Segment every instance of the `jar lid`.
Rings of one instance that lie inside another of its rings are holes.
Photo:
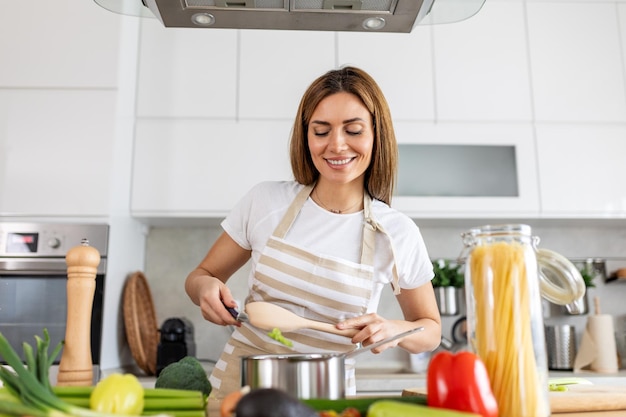
[[[499,224],[495,225],[485,225],[477,227],[472,228],[466,233],[474,235],[493,235],[510,234],[530,236],[531,234],[531,226],[524,224]]]
[[[586,289],[583,279],[579,271],[572,262],[563,256],[553,251],[546,249],[537,249],[537,260],[539,268],[539,279],[541,295],[550,302],[560,305],[567,305],[580,299],[584,296]]]

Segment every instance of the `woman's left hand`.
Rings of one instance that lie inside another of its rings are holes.
[[[441,342],[441,320],[431,284],[429,283],[413,289],[403,289],[397,297],[405,320],[389,320],[375,313],[371,313],[347,319],[337,324],[338,329],[358,329],[359,331],[352,339],[352,343],[361,343],[364,347],[414,328],[424,326],[424,331],[387,343],[372,350],[373,353],[380,353],[387,349],[398,346],[412,353],[417,353],[435,350]]]
[[[352,328],[360,330],[351,340],[355,344],[359,343],[365,347],[408,330],[417,326],[413,323],[405,321],[395,320],[388,320],[375,313],[372,313],[344,320],[343,322],[337,324],[337,328],[342,329],[348,329]],[[372,349],[372,353],[380,353],[387,349],[395,347],[400,343],[401,338]]]

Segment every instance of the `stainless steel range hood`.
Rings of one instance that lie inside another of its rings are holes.
[[[165,27],[252,29],[297,30],[383,32],[409,33],[418,24],[448,23],[461,20],[471,16],[479,11],[485,0],[95,0],[98,4],[107,9],[121,14],[158,18]]]

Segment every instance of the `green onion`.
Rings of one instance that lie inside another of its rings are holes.
[[[97,412],[89,409],[89,402],[94,386],[51,386],[49,379],[49,369],[63,346],[60,342],[54,350],[52,356],[48,355],[50,340],[48,332],[44,328],[44,338],[36,336],[36,352],[30,344],[24,342],[23,347],[25,365],[9,343],[5,336],[0,333],[0,355],[12,370],[0,365],[0,379],[5,387],[0,387],[0,415],[42,417],[113,417],[113,415]],[[163,414],[174,417],[206,417],[206,397],[199,391],[157,388],[144,388],[144,416]]]
[[[22,404],[22,403],[10,401],[6,401],[2,400],[0,406],[3,414],[18,416],[44,417],[50,417],[51,414],[33,408]]]
[[[19,356],[12,347],[4,335],[0,332],[0,355],[14,371],[10,371],[7,367],[0,367],[0,379],[8,392],[19,400],[18,406],[9,401],[0,401],[0,414],[19,416],[27,415],[37,417],[63,417],[67,416],[82,417],[100,417],[104,415],[85,408],[74,406],[59,399],[51,390],[48,378],[49,367],[52,361],[48,358],[49,334],[44,328],[44,339],[37,339],[37,356],[35,357],[32,347],[24,342],[25,366]]]

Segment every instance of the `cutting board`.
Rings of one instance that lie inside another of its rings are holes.
[[[605,411],[626,410],[626,386],[586,385],[570,385],[567,391],[557,392],[550,392],[550,402],[551,410],[552,414],[578,412]],[[426,388],[411,388],[403,390],[402,396],[410,396],[414,395],[419,396],[426,395]]]

